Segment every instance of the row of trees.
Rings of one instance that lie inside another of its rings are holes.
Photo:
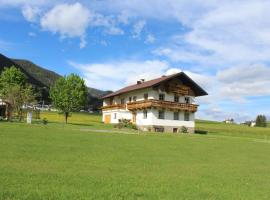
[[[16,67],[12,66],[12,67],[4,69],[0,76],[0,98],[9,104],[9,114],[8,119],[10,120],[15,116],[17,116],[21,122],[23,115],[23,105],[33,105],[36,103],[36,99],[39,95],[30,84],[27,83],[27,79],[25,75]],[[83,80],[78,75],[72,74],[71,75],[59,78],[54,85],[50,90],[50,97],[53,103],[54,107],[63,112],[65,117],[65,121],[67,124],[68,117],[71,112],[77,111],[84,107],[87,101],[87,88]]]

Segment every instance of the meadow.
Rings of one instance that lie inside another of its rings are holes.
[[[244,126],[198,120],[196,124],[197,129],[209,131],[207,135],[191,134],[164,134],[146,133],[130,130],[122,130],[114,129],[112,125],[102,125],[100,115],[78,114],[74,113],[69,120],[69,124],[63,124],[63,116],[53,113],[42,113],[41,118],[47,117],[49,123],[45,125],[38,121],[32,124],[0,122],[0,199],[115,199],[266,199],[270,199],[270,128],[252,128]]]

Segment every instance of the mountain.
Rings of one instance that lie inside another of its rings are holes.
[[[39,96],[38,101],[43,101],[46,103],[50,103],[49,94],[49,89],[61,75],[58,74],[52,71],[46,69],[30,61],[22,59],[15,59],[9,58],[5,56],[2,54],[0,54],[0,74],[4,69],[6,67],[10,68],[8,67],[14,66],[20,69],[26,76],[29,83],[33,85],[36,91],[40,93],[40,98]],[[102,100],[101,102],[100,97],[109,93],[108,91],[104,91],[93,88],[88,88],[88,103],[87,107],[91,107],[95,110],[102,105]]]

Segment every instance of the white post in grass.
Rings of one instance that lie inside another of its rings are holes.
[[[28,112],[27,113],[27,124],[31,124],[32,122],[32,112],[30,111]]]

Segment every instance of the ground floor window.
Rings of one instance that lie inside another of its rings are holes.
[[[190,113],[189,112],[185,112],[184,115],[184,120],[186,121],[190,121]]]
[[[114,113],[114,119],[117,119],[117,113]]]
[[[163,110],[159,110],[161,111],[158,111],[158,119],[165,119],[165,112]]]
[[[155,127],[154,130],[156,132],[164,132],[164,128],[162,127]]]
[[[173,128],[173,133],[177,133],[178,132],[178,128]]]

